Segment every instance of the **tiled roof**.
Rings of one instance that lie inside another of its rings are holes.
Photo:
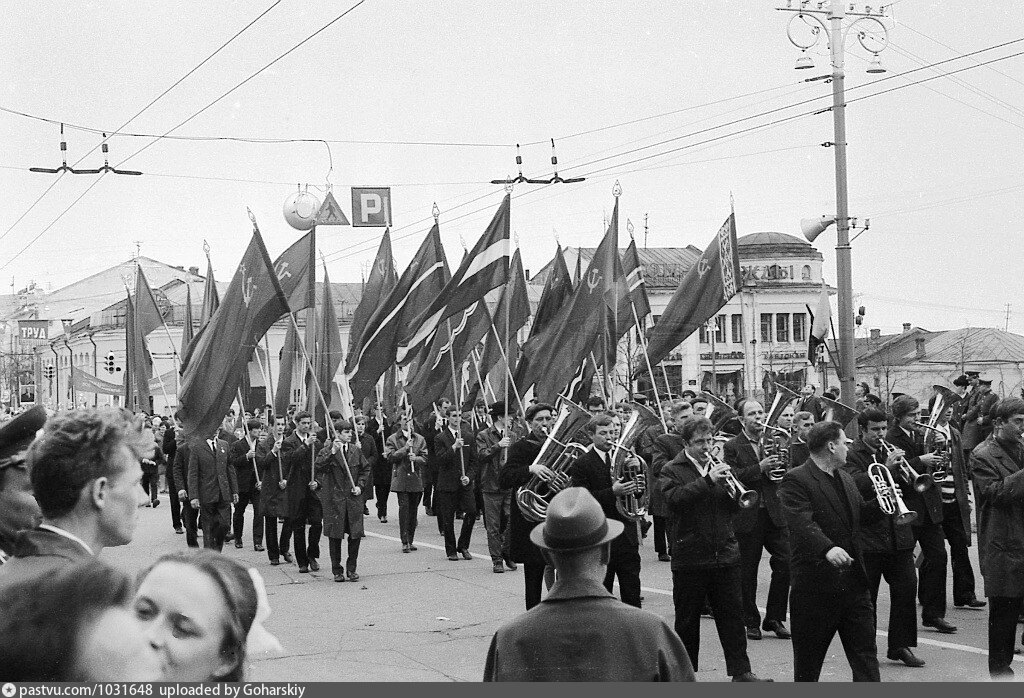
[[[893,366],[905,366],[914,364],[953,365],[969,368],[988,364],[1009,363],[1024,363],[1024,337],[994,328],[964,328],[953,330],[930,332],[917,327],[905,332],[893,335],[882,335],[875,339],[858,338],[855,343],[858,366],[872,366],[882,364]],[[923,354],[918,357],[918,338],[923,340]]]

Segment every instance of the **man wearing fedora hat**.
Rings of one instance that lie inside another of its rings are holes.
[[[671,626],[658,615],[618,602],[602,585],[610,554],[611,541],[623,533],[623,522],[608,519],[597,500],[585,488],[568,487],[551,498],[545,522],[532,530],[529,537],[556,569],[558,579],[546,598],[538,606],[499,628],[492,638],[485,665],[484,681],[695,681],[694,674],[687,651]]]
[[[44,407],[38,405],[5,423],[0,429],[0,566],[13,553],[15,537],[22,530],[35,528],[41,520],[41,513],[34,496],[25,457],[27,449],[46,420],[46,412]]]

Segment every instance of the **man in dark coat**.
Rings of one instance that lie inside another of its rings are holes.
[[[185,534],[182,524],[182,510],[183,504],[178,495],[179,485],[175,479],[175,470],[174,466],[177,449],[177,433],[183,429],[177,417],[165,421],[166,427],[162,442],[162,450],[164,455],[167,486],[170,504],[169,508],[172,521],[172,526],[177,534]]]
[[[45,425],[46,412],[44,407],[38,405],[0,426],[0,566],[13,553],[16,536],[23,530],[34,529],[41,521],[41,512],[33,494],[28,467],[25,456],[38,431]]]
[[[966,451],[971,451],[986,439],[992,431],[992,412],[999,398],[991,390],[992,380],[978,377],[977,381],[978,385],[971,392],[966,410],[964,414],[963,447]]]
[[[376,497],[376,507],[379,520],[383,523],[387,523],[387,500],[390,494],[390,469],[386,461],[383,457],[383,451],[378,445],[377,435],[369,431],[369,422],[365,416],[357,416],[354,420],[358,445],[360,450],[370,469],[370,475],[364,490],[364,502]],[[378,475],[380,484],[378,485]]]
[[[294,415],[295,431],[284,439],[281,446],[281,455],[286,474],[290,525],[293,533],[294,553],[301,574],[319,570],[318,558],[320,553],[319,542],[323,528],[323,512],[317,491],[318,485],[313,476],[313,463],[317,445],[316,434],[312,431],[313,425],[312,417],[308,412],[300,411]],[[306,525],[309,525],[308,542],[306,535]]]
[[[357,571],[360,542],[364,536],[363,519],[363,490],[367,485],[371,472],[370,466],[355,443],[353,425],[347,420],[339,420],[334,423],[332,432],[333,440],[321,449],[316,460],[315,474],[324,518],[324,534],[328,537],[331,562],[335,582],[350,581],[356,581],[360,578]],[[341,562],[341,541],[347,533],[348,537],[347,559],[343,568]]]
[[[257,444],[256,461],[263,485],[260,490],[260,510],[263,515],[264,534],[270,564],[275,566],[280,564],[281,556],[289,563],[293,559],[289,551],[292,532],[290,527],[289,510],[287,500],[287,488],[288,484],[281,454],[285,428],[284,420],[278,420],[272,428],[273,432]],[[277,528],[279,518],[285,518],[279,537]]]
[[[430,412],[423,425],[418,431],[424,437],[428,450],[426,463],[423,469],[423,503],[427,516],[435,516],[435,510],[433,504],[433,495],[437,473],[437,464],[435,450],[435,437],[445,428],[445,416],[452,402],[446,398],[442,398],[439,405],[435,406],[434,411]]]
[[[837,631],[851,667],[854,681],[880,681],[875,635],[874,611],[859,541],[861,523],[870,524],[882,516],[877,501],[865,502],[850,475],[841,469],[847,458],[847,439],[838,422],[825,422],[814,425],[809,434],[808,441],[811,458],[805,464],[787,472],[779,488],[779,497],[786,518],[792,549],[791,566],[791,617],[795,681],[817,681],[828,649]]]
[[[605,578],[605,586],[611,593],[616,575],[619,583],[620,596],[623,602],[641,608],[640,578],[641,560],[639,553],[639,543],[636,523],[627,519],[618,509],[616,502],[618,497],[633,494],[637,491],[637,483],[632,480],[625,482],[620,479],[613,480],[612,473],[613,469],[611,449],[617,432],[616,421],[612,414],[601,413],[592,417],[585,427],[592,440],[592,448],[577,459],[570,469],[573,486],[584,487],[590,491],[601,505],[607,518],[623,522],[625,528],[623,534],[611,544],[611,554]],[[636,459],[631,454],[626,459]]]
[[[230,445],[228,458],[235,470],[239,489],[238,494],[238,501],[233,510],[232,528],[236,548],[243,548],[244,516],[246,508],[251,504],[253,512],[252,522],[254,551],[263,552],[264,529],[262,513],[260,509],[260,495],[262,487],[262,480],[257,463],[258,444],[265,438],[266,434],[261,421],[257,419],[250,419],[246,424],[246,432],[243,438]]]
[[[188,464],[188,492],[192,507],[200,512],[205,548],[221,551],[231,524],[231,504],[238,504],[238,484],[235,469],[228,459],[228,444],[220,439],[195,439],[191,445]]]
[[[878,590],[883,575],[889,587],[890,610],[887,632],[888,649],[886,657],[912,667],[923,667],[926,662],[915,656],[911,648],[917,647],[916,597],[917,579],[913,556],[915,541],[910,525],[897,525],[895,514],[861,528],[864,565],[873,602],[877,611]],[[873,464],[880,463],[889,469],[900,493],[898,464],[901,452],[897,451],[888,456],[881,448],[881,440],[887,430],[887,414],[872,408],[866,408],[857,416],[860,437],[849,449],[846,463],[842,468],[851,475],[862,497],[868,502],[876,497],[875,487],[869,472]]]
[[[783,640],[791,636],[785,625],[789,587],[789,564],[790,550],[784,515],[777,494],[778,484],[769,473],[781,465],[776,457],[764,454],[761,443],[765,413],[760,403],[752,399],[742,399],[737,405],[742,432],[724,445],[723,460],[732,467],[735,477],[746,487],[759,494],[758,506],[739,511],[734,523],[741,554],[741,586],[743,594],[743,608],[748,639],[762,639],[762,630],[773,632]],[[767,550],[770,555],[771,576],[763,625],[757,603],[757,574],[763,550]]]
[[[434,509],[444,537],[446,554],[449,560],[458,561],[460,553],[465,560],[472,559],[469,547],[477,513],[475,492],[477,480],[475,450],[475,435],[463,426],[461,407],[452,404],[446,418],[446,426],[435,438],[435,461],[437,465],[434,501]],[[455,513],[457,509],[463,512],[462,526],[457,541],[454,532]]]
[[[710,420],[700,417],[687,420],[677,427],[676,437],[684,444],[684,449],[662,467],[656,487],[663,490],[667,508],[673,515],[673,530],[677,531],[672,550],[673,597],[675,613],[675,630],[682,639],[695,671],[699,669],[700,617],[706,601],[710,601],[726,662],[726,669],[733,681],[756,681],[747,653],[740,584],[740,553],[732,525],[732,519],[739,506],[724,484],[730,466],[709,458],[715,430]]]
[[[423,472],[427,458],[427,449],[424,437],[414,431],[414,423],[410,414],[404,412],[400,415],[398,427],[386,440],[384,455],[392,470],[391,491],[396,493],[399,506],[399,529],[403,553],[415,552],[414,538],[418,520],[418,507],[423,491]]]
[[[979,509],[979,560],[989,602],[988,662],[991,678],[998,680],[1011,680],[1014,675],[1011,665],[1014,658],[1016,625],[1024,600],[1024,447],[1021,440],[1024,435],[1024,399],[1007,398],[999,402],[994,412],[995,429],[992,438],[979,445],[972,453],[972,476]]]
[[[517,568],[516,562],[511,561],[509,548],[511,540],[508,530],[511,508],[511,492],[499,485],[500,473],[512,441],[511,430],[506,427],[505,402],[499,401],[490,405],[491,425],[476,434],[476,450],[480,476],[480,489],[484,505],[484,521],[493,573],[503,573],[506,565],[513,571]]]
[[[816,423],[821,421],[824,415],[824,409],[819,398],[815,395],[816,387],[807,383],[803,388],[801,392],[802,398],[797,405],[796,411],[803,411],[810,412],[813,416]]]
[[[547,433],[554,421],[554,407],[538,402],[528,407],[524,416],[531,431],[523,438],[514,442],[510,448],[508,459],[501,471],[499,482],[500,487],[511,491],[513,500],[509,530],[511,536],[510,551],[512,560],[524,565],[525,602],[527,611],[540,603],[544,576],[545,561],[540,550],[530,539],[530,534],[537,522],[526,519],[516,501],[517,492],[522,486],[527,485],[534,476],[545,482],[560,481],[567,483],[566,476],[559,476],[547,466],[534,463],[547,437]]]
[[[940,488],[933,480],[923,494],[910,487],[905,490],[907,507],[918,514],[912,525],[913,533],[922,550],[923,561],[919,569],[918,595],[922,608],[922,624],[946,634],[956,633],[957,628],[945,620],[946,606],[946,589],[947,555],[942,524],[944,516]],[[885,440],[902,451],[907,462],[916,473],[930,476],[933,470],[940,462],[940,456],[933,453],[924,453],[923,438],[915,425],[920,415],[919,401],[908,395],[902,395],[892,402],[893,425],[888,430]]]
[[[580,488],[569,488],[556,494],[550,502],[545,523],[532,531],[531,542],[545,550],[557,572],[557,581],[543,604],[497,629],[491,641],[484,669],[484,681],[694,681],[694,674],[685,647],[672,629],[660,616],[621,604],[599,584],[610,556],[609,543],[622,533],[622,522],[608,521],[592,495]]]
[[[180,424],[175,433],[176,448],[172,470],[175,484],[178,490],[178,496],[181,503],[181,517],[184,528],[186,544],[190,548],[198,548],[198,528],[199,510],[192,507],[190,498],[188,494],[188,469],[191,447],[186,438],[184,430]]]
[[[684,423],[694,415],[692,405],[686,400],[670,403],[665,412],[669,432],[656,436],[651,448],[651,483],[657,483],[664,465],[673,459],[682,451],[684,444],[679,435],[679,431]],[[654,545],[659,561],[668,562],[672,560],[670,550],[673,540],[670,524],[673,516],[667,505],[661,488],[655,484],[651,490],[650,509],[654,523]]]

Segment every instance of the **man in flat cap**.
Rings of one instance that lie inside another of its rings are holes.
[[[484,681],[695,681],[691,661],[678,635],[666,621],[652,613],[621,603],[604,588],[603,581],[610,554],[610,544],[625,528],[621,522],[607,519],[598,501],[585,488],[571,487],[560,492],[550,501],[545,522],[530,531],[530,538],[557,571],[557,580],[544,601],[499,629],[492,638],[485,665]]]
[[[37,503],[33,496],[25,454],[36,434],[45,424],[46,412],[44,407],[38,405],[5,423],[0,429],[0,565],[4,564],[13,551],[16,536],[22,530],[35,528],[40,522],[41,514]]]
[[[31,445],[26,456],[33,491],[42,513],[42,523],[34,529],[22,531],[17,537],[12,558],[0,568],[0,587],[45,574],[71,563],[99,555],[104,547],[124,545],[131,541],[138,520],[138,507],[146,498],[141,486],[141,459],[151,457],[155,447],[152,432],[144,429],[143,421],[125,410],[81,409],[62,413],[48,420],[41,435]]]

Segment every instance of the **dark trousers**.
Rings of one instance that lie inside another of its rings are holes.
[[[186,534],[186,542],[189,548],[198,548],[198,524],[199,510],[192,507],[190,502],[187,498],[181,503],[182,509],[181,515]]]
[[[889,652],[902,648],[917,647],[916,601],[917,579],[912,549],[891,552],[865,552],[863,556],[872,602],[876,610],[875,625],[877,629],[877,598],[881,580],[883,576],[890,589],[890,610],[887,631],[887,648]]]
[[[262,545],[264,537],[264,527],[259,524],[262,518],[260,503],[260,492],[254,489],[247,492],[239,493],[239,501],[234,507],[233,520],[232,524],[235,540],[241,542],[244,529],[244,516],[246,508],[251,504],[253,512],[253,546]]]
[[[511,492],[482,492],[484,520],[488,543],[488,550],[493,564],[499,564],[510,558],[510,546],[511,538],[509,529],[511,505]]]
[[[151,502],[155,502],[158,498],[159,484],[158,485],[159,479],[158,471],[148,472],[143,470],[143,474],[141,484],[145,492],[149,495]]]
[[[291,521],[295,560],[300,567],[308,567],[310,559],[317,559],[320,555],[319,543],[323,529],[323,520],[321,502],[317,499],[310,499],[307,515],[302,517],[293,517]],[[309,523],[308,541],[306,535],[306,527]]]
[[[654,547],[656,553],[660,554],[669,554],[668,539],[669,518],[653,514]]]
[[[928,621],[945,617],[946,607],[946,586],[947,556],[942,523],[912,525],[915,538],[922,548],[923,561],[919,569],[918,597],[922,606],[922,619]]]
[[[839,591],[814,583],[792,587],[790,598],[790,611],[794,666],[794,682],[817,681],[828,649],[837,631],[851,667],[854,681],[880,681],[875,635],[874,610],[869,590]]]
[[[268,557],[270,561],[276,561],[280,559],[281,554],[288,552],[290,547],[290,541],[292,534],[290,520],[286,519],[282,526],[279,538],[277,530],[278,517],[267,515],[263,517]]]
[[[425,509],[433,509],[433,500],[432,496],[434,489],[433,484],[429,484],[425,483],[422,495],[422,501]]]
[[[172,482],[168,486],[170,510],[173,528],[177,529],[182,527],[182,504],[179,498],[177,489]]]
[[[1017,620],[1024,598],[989,596],[988,649],[988,663],[990,675],[995,680],[1010,679],[1015,675],[1011,667],[1014,655]]]
[[[637,541],[627,539],[627,534],[623,533],[620,537],[622,544],[617,548],[613,541],[611,556],[604,581],[604,585],[608,591],[612,593],[614,578],[618,578],[620,597],[623,603],[641,608],[640,577],[641,563]],[[626,526],[634,526],[637,524],[627,522]]]
[[[741,584],[744,621],[747,628],[757,628],[761,623],[761,616],[757,604],[757,576],[763,550],[769,551],[771,574],[764,621],[785,621],[787,613],[787,599],[789,592],[789,570],[790,550],[787,530],[772,523],[767,509],[763,508],[758,511],[758,522],[751,531],[737,534],[741,557]]]
[[[536,563],[526,562],[523,565],[525,592],[525,599],[526,609],[529,610],[540,603],[541,599],[544,579],[545,565]]]
[[[460,551],[468,549],[477,512],[474,489],[471,482],[470,486],[461,486],[458,491],[445,491],[437,490],[434,494],[434,509],[444,537],[446,554],[450,556]],[[454,526],[456,508],[464,512],[460,533],[456,541]]]
[[[388,499],[390,494],[390,476],[387,479],[383,480],[383,484],[374,484],[375,495],[376,499],[376,505],[378,518],[387,518]]]
[[[418,508],[422,494],[421,492],[397,492],[399,508],[399,519],[400,537],[403,545],[412,544],[414,540],[415,533],[418,521]]]
[[[724,653],[728,675],[734,676],[751,671],[747,650],[747,643],[741,607],[740,569],[738,565],[701,569],[673,570],[673,597],[675,613],[674,629],[682,640],[694,669],[698,671],[698,659],[700,643],[700,618],[707,598],[710,602],[718,634]]]
[[[347,558],[343,569],[341,559],[341,548],[342,538],[328,537],[328,545],[332,568],[332,573],[338,575],[344,571],[351,574],[357,571],[358,556],[361,538],[352,538],[351,535],[348,539],[347,552]]]
[[[955,502],[943,504],[943,521],[941,525],[946,540],[949,544],[949,555],[951,562],[953,581],[953,602],[962,604],[976,598],[975,577],[968,554],[968,539],[960,512],[959,505]]]
[[[216,502],[214,503],[201,503],[200,510],[204,540],[203,547],[218,551],[222,550],[225,537],[230,529],[231,506],[230,502]]]

